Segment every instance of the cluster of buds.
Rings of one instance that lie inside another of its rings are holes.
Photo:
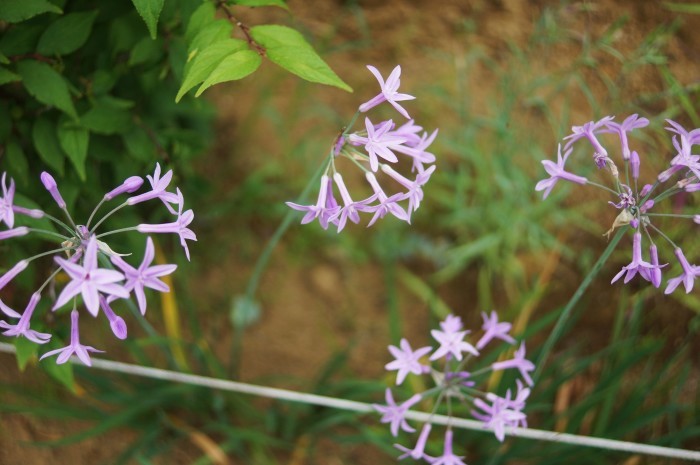
[[[628,132],[647,126],[650,121],[635,114],[618,123],[610,116],[572,128],[574,133],[564,138],[567,142],[562,156],[560,145],[557,163],[547,160],[542,162],[550,177],[539,182],[536,187],[537,192],[543,190],[545,199],[556,183],[561,180],[598,187],[611,194],[614,200],[607,202],[619,212],[607,236],[617,227],[628,227],[633,231],[632,260],[613,277],[612,284],[624,276],[623,283],[628,283],[637,275],[658,288],[662,281],[661,269],[668,264],[659,264],[658,251],[654,238],[660,238],[671,246],[681,268],[681,274],[667,280],[665,294],[671,293],[682,283],[687,294],[692,290],[695,278],[700,274],[700,268],[689,263],[681,248],[677,245],[652,222],[653,218],[672,217],[691,219],[700,225],[700,215],[669,213],[657,213],[653,211],[661,201],[678,194],[700,191],[700,155],[692,154],[692,147],[700,143],[700,129],[688,131],[676,122],[669,120],[667,130],[673,134],[672,143],[675,151],[667,169],[658,174],[653,184],[642,184],[638,181],[640,174],[640,157],[637,151],[629,149]],[[593,161],[600,170],[609,173],[611,187],[593,182],[584,177],[565,171],[565,164],[572,151],[572,144],[584,138],[593,148]],[[617,136],[624,168],[622,173],[597,136],[607,133]],[[643,260],[642,243],[643,236],[649,241],[649,261]]]
[[[485,348],[494,341],[515,344],[515,339],[510,335],[511,323],[499,322],[496,312],[492,311],[490,315],[483,313],[482,336],[473,345],[465,340],[470,331],[464,330],[460,317],[450,315],[440,323],[440,330],[432,330],[431,335],[439,345],[437,349],[428,346],[413,350],[406,339],[400,340],[400,347],[389,346],[389,351],[395,359],[384,367],[390,371],[397,371],[396,385],[401,385],[409,374],[431,376],[435,387],[413,396],[401,404],[395,404],[391,389],[386,389],[386,405],[374,405],[375,409],[382,414],[381,422],[389,423],[392,435],[397,436],[400,429],[410,433],[416,432],[404,418],[408,409],[422,401],[435,397],[433,412],[437,410],[444,401],[447,405],[447,411],[451,418],[453,400],[472,406],[471,415],[483,423],[485,428],[492,430],[499,441],[504,441],[506,427],[527,427],[526,415],[523,411],[528,397],[533,383],[530,373],[535,368],[534,364],[525,358],[525,344],[521,344],[511,359],[495,362],[472,371],[466,371],[467,365],[482,354]],[[433,425],[429,422],[423,426],[416,443],[412,449],[396,444],[397,448],[404,453],[398,459],[410,458],[434,464],[453,465],[463,465],[462,457],[453,454],[453,428],[448,424],[445,432],[443,454],[436,457],[428,455],[424,450]],[[513,369],[519,372],[524,381],[517,379],[514,394],[509,388],[503,396],[477,388],[490,372]],[[439,366],[433,368],[432,362]]]
[[[410,223],[412,213],[417,210],[423,198],[423,187],[428,181],[435,168],[435,156],[427,150],[437,136],[437,130],[430,134],[426,132],[411,119],[408,113],[398,102],[416,98],[399,92],[401,67],[396,66],[385,82],[376,67],[367,66],[379,82],[381,89],[379,94],[361,105],[349,125],[341,132],[332,145],[325,170],[321,178],[319,193],[316,204],[304,205],[288,202],[287,206],[306,213],[300,223],[305,224],[317,219],[325,230],[332,223],[339,232],[346,226],[348,220],[359,224],[359,212],[374,213],[367,226],[370,226],[388,214]],[[370,195],[361,200],[353,200],[336,165],[339,157],[347,158],[357,167],[363,171],[371,191]],[[352,128],[359,115],[387,101],[408,121],[399,126],[389,119],[376,124],[365,116],[365,129],[350,133]],[[399,163],[399,156],[410,160],[412,177],[407,177],[391,166]],[[391,179],[396,188],[387,192],[381,185],[377,176]],[[342,200],[341,206],[334,195],[336,189]]]
[[[192,210],[184,210],[184,200],[179,188],[175,193],[166,191],[174,174],[170,171],[161,177],[161,169],[158,163],[153,176],[147,175],[151,190],[141,194],[129,197],[93,224],[96,214],[102,205],[124,194],[133,194],[143,186],[144,180],[137,176],[129,177],[121,185],[104,195],[85,224],[76,224],[69,212],[55,180],[48,172],[41,173],[41,182],[68,219],[66,223],[41,210],[25,208],[14,204],[15,185],[12,179],[6,184],[6,172],[2,177],[3,196],[0,200],[0,220],[8,229],[0,232],[0,240],[34,233],[59,242],[59,247],[20,261],[0,276],[0,291],[33,261],[48,256],[54,255],[54,268],[44,282],[32,295],[23,313],[19,313],[0,300],[0,310],[9,319],[19,319],[15,324],[0,320],[3,336],[23,337],[38,344],[48,343],[52,336],[31,328],[32,320],[45,288],[63,271],[70,280],[52,303],[51,311],[58,311],[68,304],[72,308],[69,346],[44,353],[41,358],[57,355],[57,363],[64,363],[74,354],[86,365],[91,365],[89,352],[102,352],[92,347],[81,344],[79,334],[78,296],[82,298],[82,305],[95,318],[101,309],[115,336],[120,339],[127,338],[127,328],[123,318],[117,315],[112,308],[112,301],[134,297],[141,314],[145,314],[147,306],[145,288],[168,293],[169,287],[158,278],[171,274],[176,268],[176,264],[151,265],[155,256],[154,245],[151,236],[147,237],[143,262],[136,268],[121,258],[129,254],[115,253],[103,239],[111,234],[134,231],[146,234],[157,233],[177,233],[189,261],[189,252],[186,240],[196,240],[196,236],[188,227],[194,216]],[[155,199],[160,200],[174,217],[172,222],[161,224],[144,224],[110,231],[98,232],[104,221],[122,208]],[[37,219],[46,218],[56,225],[58,232],[46,229],[15,225],[15,215],[23,215]]]

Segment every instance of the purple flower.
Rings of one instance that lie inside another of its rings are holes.
[[[0,231],[0,240],[10,239],[8,238],[23,236],[29,233],[29,229],[26,227],[16,227],[18,228],[11,229],[4,231]]]
[[[640,162],[641,164],[640,159],[638,154],[636,151],[632,151],[630,159],[630,165],[633,179],[636,180],[639,178]]]
[[[440,345],[430,358],[431,361],[438,359],[449,354],[459,361],[462,360],[462,352],[467,352],[475,356],[479,355],[478,350],[473,346],[465,341],[464,338],[470,331],[454,331],[450,327],[449,330],[432,330],[431,334],[433,337]]]
[[[15,184],[13,179],[10,179],[9,190],[6,184],[6,173],[3,172],[2,179],[2,186],[3,196],[0,200],[0,222],[5,222],[9,228],[13,228],[14,222],[14,214],[13,205],[15,190]]]
[[[427,455],[424,452],[428,437],[432,427],[431,423],[425,423],[422,429],[414,449],[409,449],[399,444],[394,444],[394,447],[405,453],[397,458],[402,461],[405,458],[410,457],[415,460],[424,459],[430,463],[434,458]]]
[[[700,128],[698,128],[688,131],[675,121],[666,118],[667,123],[669,123],[671,127],[664,128],[669,131],[686,137],[689,142],[694,145],[700,142]]]
[[[412,118],[405,123],[391,132],[392,135],[404,138],[406,140],[405,145],[410,147],[414,147],[420,143],[423,138],[417,134],[422,131],[423,127],[416,125]]]
[[[624,283],[627,283],[639,272],[642,277],[646,280],[650,280],[650,274],[653,270],[655,266],[648,262],[647,262],[642,259],[641,245],[641,232],[635,232],[633,239],[633,257],[630,264],[622,268],[622,270],[612,279],[611,284],[615,282],[625,274]]]
[[[11,325],[4,321],[0,321],[0,328],[6,329],[2,334],[5,336],[23,336],[34,343],[43,344],[49,341],[51,337],[50,334],[38,332],[30,329],[30,322],[33,312],[41,297],[39,293],[33,293],[24,312],[21,316],[16,312],[0,301],[0,309],[6,314],[11,317],[20,319],[16,325]]]
[[[152,190],[143,194],[130,198],[126,201],[129,205],[133,205],[139,203],[156,198],[161,199],[170,212],[174,214],[175,210],[169,204],[178,204],[181,200],[181,196],[171,192],[167,192],[166,190],[172,180],[173,174],[172,170],[168,171],[163,177],[160,176],[161,170],[159,163],[157,163],[153,176],[148,175],[146,176],[150,183]]]
[[[516,427],[525,422],[527,416],[520,411],[524,404],[524,400],[529,394],[529,389],[520,391],[525,394],[523,396],[519,395],[515,402],[510,400],[510,392],[509,390],[505,399],[491,393],[487,394],[487,399],[491,402],[491,406],[478,397],[474,402],[474,406],[482,410],[484,412],[472,411],[472,415],[479,420],[484,422],[484,426],[494,431],[496,437],[501,443],[505,439],[505,426]]]
[[[335,216],[337,212],[327,201],[329,192],[332,188],[330,178],[324,174],[321,178],[320,188],[316,205],[302,205],[291,202],[285,202],[288,206],[296,210],[306,212],[305,216],[301,219],[301,224],[306,224],[318,218],[321,225],[324,229],[327,229],[329,220]]]
[[[91,366],[91,362],[89,352],[105,352],[94,348],[94,347],[82,345],[79,340],[79,328],[78,324],[79,314],[77,310],[73,310],[71,313],[71,333],[70,344],[63,348],[50,351],[44,354],[40,358],[40,360],[53,355],[59,354],[56,361],[57,364],[64,364],[74,353],[86,366]]]
[[[690,293],[694,285],[694,280],[698,275],[697,267],[690,265],[680,248],[676,248],[674,252],[683,270],[683,272],[678,276],[669,280],[664,294],[670,294],[683,282],[687,294]]]
[[[379,165],[378,156],[390,162],[395,163],[399,160],[392,151],[406,141],[403,137],[394,136],[388,133],[393,128],[393,122],[390,120],[381,123],[376,130],[369,118],[365,117],[365,121],[367,137],[360,136],[356,134],[349,134],[349,141],[356,145],[363,145],[369,156],[370,167],[373,172],[377,172]]]
[[[604,129],[613,118],[612,116],[607,116],[596,122],[593,121],[586,123],[582,126],[572,126],[572,134],[563,138],[568,141],[564,148],[566,152],[572,145],[573,143],[582,138],[586,137],[594,148],[594,158],[602,157],[607,158],[607,152],[596,138],[596,133],[608,132]]]
[[[142,185],[144,181],[141,177],[137,176],[131,176],[125,180],[122,184],[106,194],[105,193],[104,199],[108,201],[124,193],[132,193],[138,190]],[[156,170],[159,172],[159,165]],[[166,207],[170,205],[166,203]]]
[[[400,342],[400,350],[397,346],[390,345],[388,349],[394,357],[395,360],[385,365],[385,370],[398,370],[396,384],[401,385],[408,373],[411,373],[419,375],[423,373],[425,367],[419,362],[420,358],[428,354],[432,349],[432,347],[423,347],[413,351],[408,341],[403,337]]]
[[[340,173],[334,173],[333,178],[343,200],[344,205],[328,220],[332,222],[337,220],[337,231],[340,232],[345,226],[348,219],[349,219],[356,224],[359,223],[359,212],[362,208],[367,206],[376,199],[376,194],[357,202],[353,201]]]
[[[480,350],[488,344],[492,340],[495,338],[500,339],[511,344],[515,344],[515,339],[508,334],[512,326],[510,323],[498,321],[498,317],[496,312],[492,310],[490,317],[484,312],[481,313],[483,321],[484,322],[482,328],[485,332],[483,336],[479,340],[475,346],[477,350]]]
[[[402,145],[397,146],[394,150],[400,153],[410,156],[413,160],[412,171],[418,171],[419,173],[423,171],[423,165],[436,162],[436,158],[434,154],[425,150],[432,144],[438,133],[437,128],[433,133],[429,135],[426,133],[421,136],[418,142],[412,146]]]
[[[652,268],[648,278],[654,287],[659,288],[661,281],[662,277],[661,268],[668,264],[659,265],[658,253],[656,245],[652,244],[650,247],[650,253]]]
[[[186,240],[190,240],[197,241],[195,233],[188,228],[189,224],[193,221],[194,215],[192,209],[188,210],[183,213],[184,201],[181,191],[177,187],[177,201],[178,205],[177,220],[174,222],[162,224],[141,224],[136,227],[137,231],[144,233],[174,233],[179,235],[181,245],[185,252],[188,262],[190,259],[190,255]]]
[[[423,198],[422,186],[426,184],[434,171],[435,171],[435,165],[430,166],[428,169],[418,174],[415,180],[411,181],[396,171],[389,165],[383,164],[381,168],[384,172],[403,186],[409,190],[405,194],[409,202],[408,210],[409,218],[410,220],[410,213],[418,209]]]
[[[116,270],[102,269],[97,267],[97,240],[93,235],[89,240],[86,248],[82,266],[59,257],[54,258],[57,262],[72,279],[64,288],[53,307],[53,311],[59,308],[76,295],[81,294],[87,310],[94,316],[98,315],[99,307],[99,292],[127,299],[129,293],[123,286],[116,283],[123,280],[124,276]]]
[[[547,197],[559,179],[562,179],[580,184],[585,184],[588,180],[584,177],[575,175],[564,170],[564,166],[573,149],[568,149],[562,158],[561,145],[558,145],[558,161],[555,163],[549,160],[543,160],[542,163],[550,176],[551,177],[538,182],[535,188],[536,191],[540,191],[544,190],[543,199]]]
[[[407,118],[410,118],[408,112],[397,102],[402,101],[415,99],[415,97],[410,95],[398,93],[397,91],[400,85],[401,66],[396,66],[385,82],[378,70],[374,66],[368,65],[367,67],[370,71],[377,79],[381,88],[381,93],[359,106],[359,111],[365,112],[378,105],[384,102],[388,102],[402,115]]]
[[[453,434],[452,429],[448,428],[445,434],[444,446],[442,455],[437,457],[429,463],[433,465],[466,465],[466,463],[462,461],[463,456],[457,456],[453,454]]]
[[[56,183],[54,178],[50,174],[46,172],[41,172],[40,178],[43,184],[46,189],[50,193],[54,200],[61,209],[66,209],[66,204],[61,195],[59,191]]]
[[[394,401],[391,389],[387,388],[385,392],[385,398],[387,405],[373,404],[373,408],[383,415],[380,420],[383,423],[390,423],[390,429],[393,436],[397,437],[399,428],[404,431],[409,432],[415,432],[415,429],[410,426],[406,421],[404,417],[407,410],[421,400],[421,396],[417,394],[413,396],[402,404],[398,405]]]
[[[112,256],[111,260],[124,274],[126,280],[123,287],[129,292],[133,291],[138,303],[141,313],[145,315],[147,303],[144,288],[150,288],[162,292],[169,292],[169,287],[157,278],[170,274],[176,270],[177,266],[171,264],[150,266],[155,256],[154,251],[154,246],[151,237],[148,236],[144,257],[142,262],[138,269],[133,267],[117,255]]]
[[[500,362],[496,362],[491,365],[493,370],[502,370],[512,368],[517,368],[525,381],[531,387],[534,383],[528,372],[535,370],[535,365],[525,358],[526,352],[525,344],[522,342],[520,348],[515,353],[513,359]]]
[[[0,278],[0,290],[4,288],[10,281],[28,266],[28,261],[22,260],[16,264],[1,277]]]
[[[439,324],[442,330],[446,332],[455,332],[459,331],[463,328],[463,324],[460,317],[449,313],[443,322],[442,320]]]
[[[366,178],[374,191],[379,203],[376,205],[358,206],[359,211],[374,212],[375,214],[368,224],[368,227],[372,226],[379,218],[383,218],[387,213],[391,213],[397,218],[405,221],[409,221],[409,216],[406,212],[397,202],[401,201],[405,199],[405,194],[398,193],[388,197],[377,181],[373,173],[367,171]]]
[[[618,123],[611,121],[606,122],[605,124],[610,130],[610,131],[618,134],[620,138],[623,158],[626,160],[630,159],[630,155],[631,155],[628,143],[627,132],[637,128],[645,127],[649,124],[649,120],[645,118],[639,118],[637,114],[633,114],[625,119],[622,123]]]
[[[110,324],[113,334],[118,338],[122,340],[126,339],[127,335],[127,329],[125,321],[114,312],[109,304],[108,299],[101,295],[99,297],[101,307]],[[116,298],[110,295],[110,299],[114,299]]]

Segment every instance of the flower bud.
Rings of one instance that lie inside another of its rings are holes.
[[[44,186],[49,192],[55,201],[61,209],[66,209],[66,204],[58,190],[57,185],[54,179],[50,174],[46,172],[41,172],[40,178]]]
[[[632,171],[632,176],[635,180],[639,178],[640,163],[640,159],[638,154],[635,150],[631,152],[630,160],[630,164]]]
[[[144,181],[141,177],[137,176],[133,176],[128,178],[119,186],[106,194],[105,193],[104,200],[110,200],[119,195],[123,193],[132,193],[138,190],[142,185]]]

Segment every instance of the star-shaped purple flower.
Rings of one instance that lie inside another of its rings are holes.
[[[438,359],[449,354],[459,361],[462,360],[462,353],[466,352],[476,356],[480,355],[478,351],[475,347],[464,340],[465,336],[471,332],[467,330],[463,331],[448,331],[432,330],[431,334],[433,337],[440,345],[430,358],[431,361]]]
[[[79,328],[78,324],[79,314],[77,310],[73,310],[71,313],[71,333],[70,344],[63,348],[50,351],[44,354],[40,358],[40,360],[53,355],[59,354],[56,361],[57,364],[62,364],[68,361],[71,355],[75,354],[86,366],[92,366],[89,352],[105,352],[90,346],[82,345],[79,340]]]
[[[500,362],[496,362],[491,365],[493,370],[502,370],[512,368],[517,368],[525,381],[530,387],[535,383],[528,373],[535,370],[535,365],[525,358],[526,352],[525,344],[522,342],[520,347],[515,353],[513,359]]]
[[[646,281],[651,281],[651,274],[655,267],[654,265],[642,259],[641,242],[641,232],[635,232],[633,239],[633,255],[631,263],[623,267],[621,271],[612,279],[611,284],[615,282],[621,278],[624,273],[625,276],[624,283],[628,283],[638,272]]]
[[[373,404],[373,408],[383,415],[380,420],[383,423],[390,423],[390,429],[393,436],[397,437],[399,428],[404,431],[409,432],[415,432],[415,429],[410,426],[406,421],[404,417],[407,410],[421,400],[421,396],[416,394],[402,404],[398,405],[394,401],[391,389],[387,388],[385,392],[385,398],[387,405]]]
[[[366,137],[355,134],[350,134],[348,139],[352,144],[359,145],[363,145],[369,156],[370,167],[373,172],[377,172],[379,165],[378,156],[390,162],[394,163],[398,162],[398,159],[391,149],[395,149],[405,142],[405,138],[393,135],[389,132],[393,126],[393,122],[389,120],[379,124],[377,128],[373,125],[369,118],[365,117],[365,122],[367,134]]]
[[[166,191],[173,177],[173,171],[169,170],[166,174],[161,177],[161,168],[159,163],[157,163],[153,176],[149,175],[146,176],[151,186],[152,190],[143,194],[129,198],[127,202],[130,206],[139,203],[156,198],[161,199],[170,212],[175,214],[175,211],[170,204],[178,204],[180,201],[179,196],[174,193]]]
[[[671,294],[682,282],[685,288],[686,293],[690,293],[694,286],[694,279],[699,275],[698,267],[692,265],[688,262],[680,248],[676,248],[674,252],[683,270],[681,274],[675,278],[669,279],[665,293],[666,294]]]
[[[443,450],[443,454],[430,461],[431,465],[467,465],[463,460],[464,456],[456,456],[453,452],[453,433],[451,429],[452,428],[448,428],[445,434],[445,437]]]
[[[385,370],[398,370],[396,384],[400,385],[409,373],[420,375],[424,372],[424,366],[420,362],[420,358],[428,354],[433,348],[428,346],[413,351],[408,341],[403,337],[400,342],[400,348],[392,345],[388,348],[395,360],[385,365]]]
[[[99,310],[99,292],[109,295],[114,295],[121,298],[127,298],[129,293],[122,284],[116,284],[124,279],[123,273],[113,270],[97,268],[97,239],[91,235],[86,248],[82,266],[60,257],[55,257],[56,261],[69,276],[71,280],[64,288],[53,307],[53,311],[59,308],[76,295],[81,294],[86,308],[95,317]]]
[[[339,207],[332,194],[332,180],[325,173],[321,178],[320,187],[316,205],[303,205],[290,202],[285,202],[289,207],[296,210],[306,212],[300,223],[305,225],[317,218],[323,229],[327,229],[329,222],[337,221]]]
[[[181,191],[177,188],[176,193],[178,207],[177,218],[175,222],[160,224],[141,224],[136,227],[137,231],[144,233],[174,233],[179,235],[181,245],[185,252],[188,262],[190,259],[190,254],[186,240],[190,240],[197,241],[195,233],[188,228],[189,224],[193,221],[194,214],[191,208],[183,213],[184,201]]]
[[[124,274],[126,280],[123,287],[128,291],[133,291],[138,303],[141,313],[145,315],[147,303],[144,289],[147,287],[162,292],[169,292],[169,287],[157,278],[170,274],[175,271],[177,265],[171,264],[150,266],[155,257],[152,237],[148,237],[144,257],[141,264],[138,268],[134,268],[117,255],[112,256],[111,260]]]
[[[390,103],[400,114],[409,119],[410,117],[407,111],[397,102],[415,99],[415,97],[410,95],[397,92],[400,85],[400,79],[401,69],[400,65],[395,67],[385,82],[378,70],[374,66],[368,65],[367,67],[372,74],[377,78],[381,88],[381,93],[359,106],[359,112],[365,112],[378,105],[386,101]]]
[[[479,340],[475,346],[477,350],[480,350],[488,344],[492,340],[496,338],[502,340],[511,344],[515,344],[515,339],[508,334],[512,326],[509,322],[499,322],[498,317],[496,312],[492,310],[491,314],[489,316],[484,312],[481,313],[483,321],[484,322],[482,328],[485,332],[483,336]]]
[[[568,149],[562,158],[561,145],[558,145],[558,157],[557,164],[549,160],[543,160],[542,163],[550,176],[551,177],[538,182],[535,188],[536,191],[540,191],[544,190],[543,199],[545,199],[559,180],[562,179],[580,184],[584,184],[587,182],[587,178],[570,173],[565,171],[564,166],[568,158],[572,152],[572,149]]]
[[[41,297],[39,293],[33,293],[24,312],[21,316],[15,311],[0,301],[0,309],[7,315],[14,318],[19,318],[18,324],[12,325],[4,321],[0,321],[0,328],[6,329],[2,334],[5,336],[23,336],[34,343],[41,344],[47,343],[52,338],[50,334],[38,332],[30,329],[30,322],[33,312]]]
[[[425,423],[422,428],[415,446],[413,449],[409,449],[399,444],[394,444],[395,447],[404,453],[398,457],[398,460],[402,460],[405,458],[410,457],[415,460],[425,459],[430,464],[434,458],[424,453],[424,452],[428,437],[432,428],[432,423]]]
[[[359,211],[362,211],[362,208],[367,206],[377,198],[376,194],[373,195],[361,201],[353,201],[340,173],[336,173],[332,176],[343,200],[344,206],[339,208],[337,212],[329,218],[329,222],[337,221],[337,232],[339,233],[345,226],[349,218],[355,224],[359,223]]]
[[[646,127],[649,123],[648,119],[643,117],[639,118],[637,114],[633,114],[625,119],[622,123],[618,123],[611,121],[606,122],[605,124],[610,130],[601,132],[613,132],[619,135],[620,139],[623,158],[626,160],[630,159],[631,154],[628,142],[627,133],[634,129]]]

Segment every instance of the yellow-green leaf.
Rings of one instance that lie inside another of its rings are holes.
[[[195,96],[199,96],[206,89],[215,84],[223,82],[241,79],[251,74],[260,66],[262,59],[257,53],[250,50],[243,50],[230,55],[222,60],[200,87],[197,91]]]
[[[144,21],[152,39],[155,39],[157,34],[157,23],[164,4],[164,0],[131,0],[137,11]]]

